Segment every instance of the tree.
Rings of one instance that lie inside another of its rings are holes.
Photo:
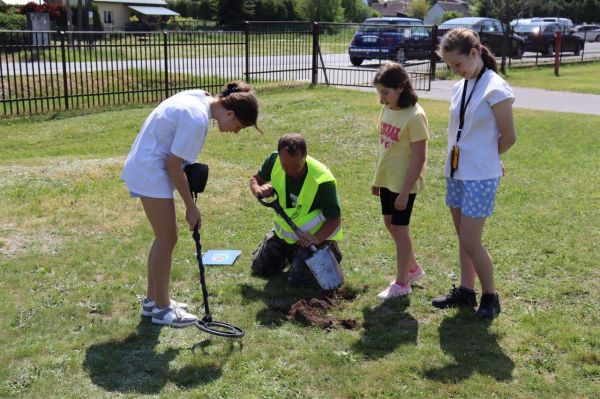
[[[285,21],[294,19],[294,12],[290,17],[289,12],[290,8],[288,3],[292,2],[288,0],[256,0],[255,5],[255,11],[253,19],[260,21]],[[293,10],[293,3],[292,8]]]
[[[219,5],[218,0],[201,0],[198,9],[198,18],[206,20],[211,20],[215,19]]]
[[[423,20],[425,16],[431,7],[428,0],[412,0],[408,6],[408,12],[410,16]]]
[[[508,52],[508,45],[510,42],[510,30],[508,27],[509,22],[514,19],[523,15],[529,7],[529,0],[481,0],[480,2],[482,6],[487,12],[489,17],[495,18],[501,21],[504,25],[504,38],[501,68],[502,73],[506,73],[506,55]]]
[[[255,0],[219,0],[216,16],[218,25],[230,28],[238,28],[242,27],[244,21],[252,19],[255,9]]]
[[[310,21],[329,22],[339,22],[343,21],[344,10],[341,5],[341,0],[299,0],[299,8],[301,16],[305,19]]]
[[[350,22],[362,22],[372,14],[372,10],[365,4],[363,0],[342,0],[342,5],[344,12],[345,21]],[[423,0],[421,1],[427,1]]]
[[[442,23],[451,19],[463,17],[463,14],[457,11],[446,11],[442,16],[439,22],[440,23]]]
[[[600,21],[600,1],[596,0],[585,0],[582,5],[582,9],[581,12],[582,18],[577,21],[579,22],[585,22]]]

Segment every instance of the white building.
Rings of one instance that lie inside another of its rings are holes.
[[[438,1],[433,5],[427,13],[424,18],[424,23],[428,25],[436,24],[440,23],[442,17],[445,12],[451,11],[455,11],[461,14],[465,17],[470,16],[469,12],[467,8],[462,2],[448,1]]]
[[[138,15],[140,20],[145,21],[151,24],[150,20],[180,15],[176,12],[163,7],[167,4],[164,0],[94,0],[94,4],[97,6],[101,21],[105,30],[110,30],[114,28],[122,29],[129,22],[129,18],[133,15]]]

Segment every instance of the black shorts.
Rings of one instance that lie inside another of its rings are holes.
[[[391,215],[392,219],[391,224],[394,225],[405,226],[409,225],[416,194],[409,194],[407,205],[405,209],[401,211],[397,210],[394,206],[395,201],[399,194],[391,191],[386,188],[382,187],[380,189],[380,199],[383,215]]]

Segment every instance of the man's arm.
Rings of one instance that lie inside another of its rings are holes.
[[[258,198],[264,198],[269,197],[273,195],[273,191],[272,187],[270,183],[263,180],[261,176],[257,172],[250,180],[250,189],[253,195]]]
[[[314,235],[307,232],[303,236],[299,241],[300,246],[318,245],[327,240],[341,225],[341,212],[337,195],[337,189],[335,183],[331,182],[327,182],[320,185],[316,195],[315,201],[322,210],[326,220],[319,230]]]
[[[307,247],[311,245],[318,245],[325,241],[340,227],[341,223],[341,216],[335,217],[337,218],[326,219],[325,223],[321,227],[314,235],[309,232],[305,232],[299,239],[298,244],[302,247]]]

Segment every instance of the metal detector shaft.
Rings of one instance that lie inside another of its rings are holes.
[[[203,303],[205,311],[204,321],[210,322],[212,321],[212,317],[210,313],[208,301],[208,292],[206,288],[205,275],[205,269],[203,263],[201,250],[200,237],[198,226],[199,225],[195,225],[193,233],[193,238],[196,245],[197,259],[199,267],[200,277],[200,282],[202,290],[203,298]]]

